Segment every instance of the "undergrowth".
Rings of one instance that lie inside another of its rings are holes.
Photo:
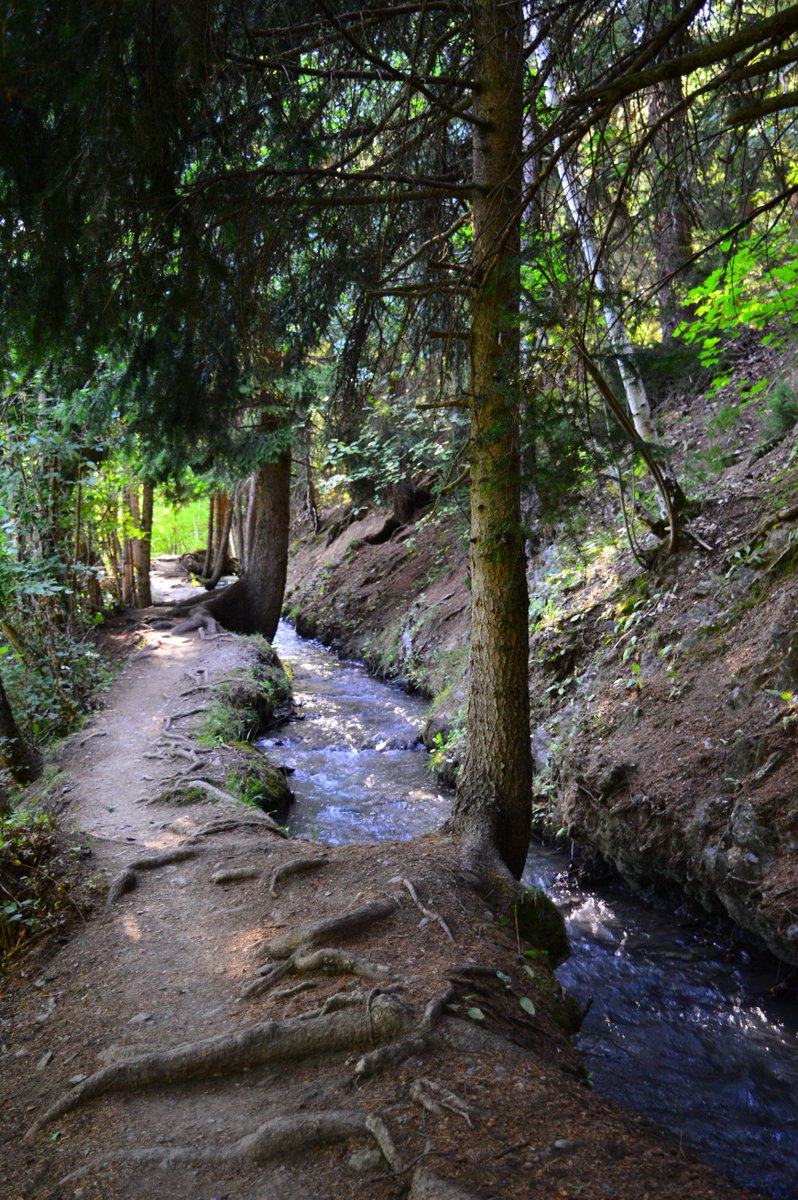
[[[61,852],[51,819],[45,815],[20,812],[0,818],[0,970],[5,969],[17,954],[33,941],[63,923],[67,906],[71,904],[68,885],[63,876]],[[75,846],[70,852],[77,854],[81,849]]]

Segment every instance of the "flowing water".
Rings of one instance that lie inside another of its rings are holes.
[[[596,1090],[667,1126],[689,1147],[738,1183],[782,1200],[798,1200],[798,1014],[793,1005],[770,993],[778,978],[774,966],[755,968],[744,949],[714,939],[694,922],[651,910],[617,890],[576,889],[567,881],[562,855],[534,847],[527,862],[525,882],[545,887],[566,914],[573,952],[557,976],[582,1003],[592,1002],[577,1043]],[[450,810],[452,796],[435,783],[419,740],[425,703],[371,678],[360,665],[340,661],[324,648],[301,638],[282,624],[274,645],[292,671],[299,718],[261,742],[275,760],[294,770],[290,782],[297,798],[288,823],[294,834],[336,843],[407,838],[437,828]]]

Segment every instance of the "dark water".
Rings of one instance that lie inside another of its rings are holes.
[[[755,967],[741,948],[712,939],[701,927],[649,909],[618,891],[575,890],[566,880],[562,855],[534,847],[527,862],[525,882],[544,886],[566,913],[573,952],[557,976],[580,1001],[593,1001],[577,1043],[596,1090],[669,1127],[683,1142],[738,1183],[782,1200],[798,1200],[798,1012],[770,993],[778,978],[775,967]],[[336,843],[408,838],[438,827],[450,809],[452,796],[434,782],[418,740],[425,709],[423,702],[374,680],[357,664],[342,663],[323,647],[300,638],[282,624],[274,645],[294,673],[294,691],[302,717],[263,742],[274,759],[296,769],[290,781],[298,799],[288,822],[293,833]]]

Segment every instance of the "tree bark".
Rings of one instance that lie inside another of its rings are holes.
[[[260,633],[271,640],[275,634],[282,607],[287,571],[290,515],[291,454],[286,450],[275,462],[263,464],[253,476],[250,500],[251,522],[251,537],[246,560],[246,568],[241,577],[203,606],[225,628],[234,632],[249,634]]]
[[[663,281],[657,294],[662,341],[667,343],[678,325],[692,316],[691,309],[684,304],[676,289],[676,276],[683,287],[689,286],[695,268],[691,265],[693,220],[688,190],[690,181],[688,170],[686,116],[683,105],[683,89],[681,77],[661,81],[654,87],[648,114],[653,131],[652,149],[654,158],[652,188],[656,203],[653,237],[658,279]],[[682,28],[675,41],[670,42],[665,52],[669,56],[684,53],[688,48],[687,32]],[[677,15],[676,0],[671,1],[671,20]]]
[[[131,517],[137,530],[137,536],[132,540],[133,556],[136,578],[136,597],[139,607],[148,607],[152,605],[152,598],[150,574],[151,562],[151,547],[154,495],[153,484],[143,480],[142,486],[141,505],[136,487],[131,488],[129,493]]]
[[[19,730],[1,680],[0,681],[0,757],[16,783],[27,784],[33,782],[41,772],[41,758],[37,751],[26,742]]]
[[[215,504],[216,494],[212,493],[209,497],[208,504],[208,516],[206,540],[205,555],[202,570],[202,577],[206,578],[210,575],[213,561],[215,520],[216,508]]]
[[[529,843],[532,771],[529,729],[528,670],[528,604],[520,508],[519,417],[519,298],[523,29],[521,3],[475,0],[472,7],[477,82],[473,112],[483,122],[475,127],[473,151],[475,181],[478,186],[473,205],[474,275],[471,340],[471,521],[470,554],[472,620],[466,751],[451,827],[463,836],[468,857],[477,865],[493,865],[497,855],[515,876],[522,874]]]
[[[230,573],[232,566],[230,561],[229,542],[233,518],[237,502],[238,492],[238,484],[230,497],[225,491],[218,494],[219,503],[217,507],[217,540],[212,571],[205,585],[208,591],[215,589],[222,575]]]

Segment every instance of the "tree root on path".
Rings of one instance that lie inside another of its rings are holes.
[[[347,1010],[304,1021],[298,1018],[280,1022],[261,1022],[236,1032],[181,1045],[159,1052],[133,1056],[102,1068],[73,1087],[36,1120],[25,1136],[30,1137],[47,1124],[103,1093],[176,1083],[197,1077],[234,1072],[283,1061],[292,1061],[391,1040],[406,1033],[412,1025],[411,1013],[393,996],[377,996],[371,1005],[363,1005],[360,1011]]]
[[[295,1113],[271,1119],[229,1146],[197,1150],[186,1148],[142,1148],[113,1152],[100,1156],[62,1179],[61,1184],[76,1180],[101,1167],[114,1164],[153,1165],[164,1168],[180,1165],[260,1163],[276,1157],[296,1155],[316,1146],[343,1140],[370,1132],[368,1117],[358,1111],[340,1110],[327,1110],[314,1113]]]
[[[297,949],[309,949],[329,939],[361,932],[372,924],[393,914],[399,906],[396,899],[383,899],[369,902],[351,911],[291,930],[275,938],[266,948],[265,953],[267,957],[279,959],[288,957]]]
[[[427,1111],[440,1114],[447,1110],[461,1116],[465,1121],[469,1128],[473,1128],[473,1120],[481,1115],[478,1109],[441,1085],[432,1080],[419,1078],[411,1085],[410,1096]]]
[[[201,826],[188,836],[185,840],[186,844],[192,844],[206,837],[222,834],[245,828],[265,830],[284,839],[285,835],[278,825],[275,830],[275,822],[264,813],[260,816],[239,817],[222,817],[216,818]]]
[[[414,1173],[410,1191],[406,1200],[480,1200],[479,1195],[470,1190],[464,1189],[457,1184],[436,1175],[425,1168],[419,1166]]]
[[[368,980],[385,981],[394,979],[394,973],[386,966],[368,961],[357,955],[339,948],[306,949],[302,947],[287,959],[274,963],[265,964],[256,970],[256,978],[243,987],[240,994],[242,998],[252,998],[268,990],[277,982],[291,972],[299,974],[321,971],[331,974],[348,974]]]
[[[215,872],[211,876],[211,883],[218,885],[240,882],[262,877],[263,872],[260,868],[243,866],[235,868],[222,869]]]
[[[329,863],[329,858],[324,855],[316,855],[312,857],[295,858],[275,867],[271,876],[269,891],[272,898],[277,896],[277,882],[291,875],[321,868]]]
[[[200,610],[188,619],[175,625],[171,630],[171,634],[179,636],[199,630],[200,638],[211,640],[219,635],[219,625],[212,615],[206,610]]]
[[[425,906],[420,900],[414,886],[410,880],[402,877],[401,881],[409,893],[413,901],[427,920],[432,920],[440,926],[450,941],[454,943],[455,939],[451,931],[443,918],[436,911]]]
[[[106,901],[107,907],[111,907],[121,896],[134,889],[137,885],[137,873],[141,871],[154,870],[164,866],[192,859],[198,856],[201,852],[199,848],[183,845],[160,853],[139,858],[132,861],[115,877],[111,884]]]

